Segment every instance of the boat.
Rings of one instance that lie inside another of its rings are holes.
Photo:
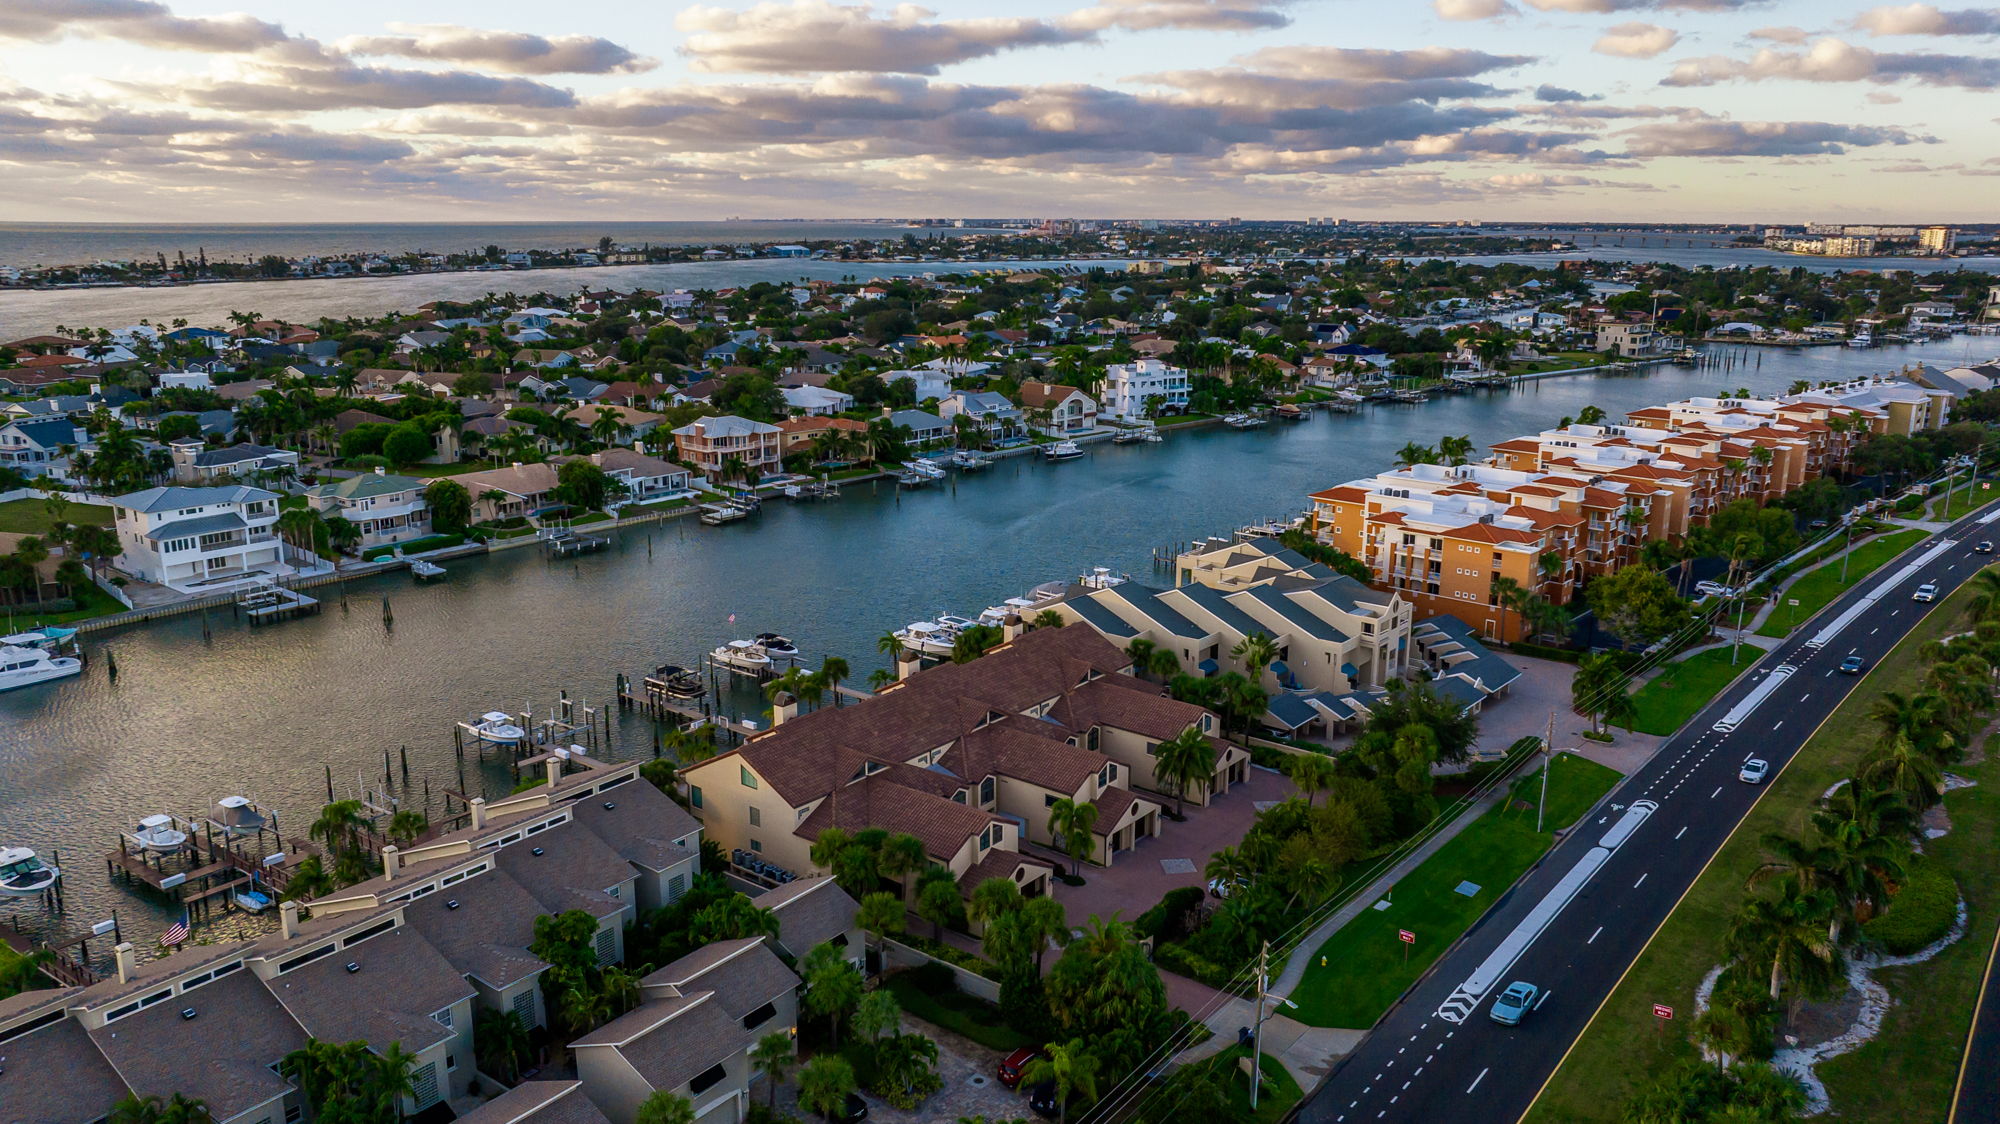
[[[1263,426],[1268,423],[1265,418],[1254,414],[1246,413],[1233,413],[1223,417],[1224,424],[1232,428],[1241,429],[1255,428]]]
[[[217,802],[217,810],[209,819],[225,836],[230,838],[257,834],[270,825],[271,819],[243,796],[228,796]]]
[[[165,814],[154,814],[143,818],[129,835],[131,841],[143,850],[163,854],[177,853],[186,846],[188,837],[185,832],[176,827],[173,817]]]
[[[1017,616],[1025,620],[1033,616],[1043,603],[1027,598],[1007,598],[999,605],[988,607],[979,614],[979,623],[997,627],[1003,626],[1009,616]]]
[[[710,658],[716,663],[736,672],[753,675],[763,675],[771,669],[772,663],[771,657],[760,644],[753,640],[732,640],[714,649]]]
[[[919,459],[903,465],[905,469],[927,476],[934,480],[941,480],[947,477],[948,473],[944,467],[931,460]]]
[[[746,518],[750,513],[747,509],[724,502],[699,505],[700,514],[698,518],[702,524],[714,526]]]
[[[41,894],[55,886],[61,876],[57,867],[43,863],[32,849],[21,847],[0,848],[0,896],[15,897],[29,897]]]
[[[1274,409],[1274,413],[1280,420],[1295,421],[1303,420],[1306,416],[1306,412],[1296,404],[1285,403],[1279,405]]]
[[[1113,444],[1160,443],[1163,439],[1156,429],[1147,428],[1123,429],[1113,437]]]
[[[50,651],[41,647],[26,647],[10,644],[0,648],[0,691],[10,690],[77,675],[82,672],[82,661],[76,657],[51,655]]]
[[[262,886],[257,876],[253,873],[248,884],[232,893],[231,900],[236,907],[250,913],[260,913],[275,903],[275,896]]]
[[[59,653],[79,633],[79,629],[45,626],[0,638],[0,645],[29,648],[38,648],[53,654]]]
[[[954,631],[959,632],[978,626],[980,622],[957,615],[946,614],[940,616],[937,621],[940,626]]]
[[[934,482],[936,478],[924,473],[911,470],[904,470],[894,474],[899,486],[907,488],[916,488],[926,486]]]
[[[660,692],[673,697],[687,699],[698,698],[706,692],[706,685],[701,674],[697,671],[669,664],[657,666],[653,673],[645,678],[644,684],[647,689]]]
[[[1672,361],[1677,365],[1697,365],[1700,359],[1699,351],[1691,347],[1685,347],[1676,353]]]
[[[503,712],[493,711],[479,716],[467,724],[467,728],[479,741],[499,745],[514,745],[520,743],[527,735],[519,725],[514,724],[513,717]]]
[[[952,655],[958,632],[933,621],[917,621],[893,633],[906,650],[918,655],[942,658]]]
[[[1063,440],[1044,447],[1043,452],[1044,458],[1049,461],[1060,461],[1078,458],[1084,455],[1083,449],[1074,441]]]
[[[1130,575],[1112,571],[1108,567],[1096,566],[1079,577],[1078,584],[1087,589],[1106,589],[1127,583],[1131,580]]]
[[[421,559],[412,559],[409,564],[410,571],[417,580],[430,580],[442,577],[447,573],[445,568],[427,560]]]
[[[994,462],[992,457],[979,452],[968,450],[961,450],[954,453],[951,458],[951,462],[954,466],[963,471],[979,471],[988,467]]]
[[[783,636],[773,633],[767,632],[755,635],[755,640],[773,660],[798,660],[799,652],[793,643]]]
[[[1866,348],[1875,345],[1871,329],[1864,326],[1861,330],[1846,341],[1846,346],[1852,348]]]

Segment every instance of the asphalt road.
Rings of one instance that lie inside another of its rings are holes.
[[[2000,979],[1996,979],[1996,969],[2000,967],[2000,932],[1997,932],[1988,960],[1984,979],[1961,1067],[1959,1080],[1949,1124],[2000,1124]]]
[[[1762,758],[1775,775],[1860,680],[1837,670],[1842,659],[1856,653],[1874,663],[1934,606],[1912,600],[1920,584],[1937,583],[1939,601],[1995,556],[1976,555],[1975,542],[2000,536],[2000,507],[1965,519],[1877,572],[1763,658],[1754,672],[1731,686],[1623,783],[1477,924],[1300,1107],[1296,1119],[1307,1124],[1355,1124],[1378,1121],[1515,1120],[1525,1113],[1566,1052],[1656,929],[1768,785],[1745,784],[1737,776],[1746,759]],[[1502,1026],[1488,1018],[1492,999],[1514,980],[1531,981],[1543,991],[1534,1011],[1519,1026]],[[1681,1033],[1694,1012],[1681,1006],[1661,1033]]]

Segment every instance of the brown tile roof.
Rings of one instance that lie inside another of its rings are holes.
[[[250,970],[244,969],[88,1033],[128,1087],[146,1093],[180,1092],[203,1101],[216,1120],[226,1120],[284,1095],[292,1086],[269,1067],[306,1043],[307,1034]],[[191,1009],[196,1015],[190,1020],[182,1012]],[[198,1039],[199,1049],[188,1049]]]
[[[313,1037],[330,1042],[365,1041],[379,1052],[395,1041],[414,1054],[451,1036],[453,1032],[430,1016],[476,994],[459,972],[412,927],[400,926],[266,981],[266,986]]]
[[[970,867],[958,882],[963,895],[968,897],[982,882],[995,877],[1006,878],[1019,884],[1021,880],[1015,876],[1023,868],[1054,870],[1052,865],[1018,852],[1001,850],[996,848]]]
[[[795,835],[811,841],[828,827],[840,827],[854,832],[875,826],[894,833],[907,833],[917,838],[933,858],[941,862],[949,861],[971,836],[975,836],[991,822],[1004,822],[1002,818],[945,798],[931,796],[877,775],[837,787],[796,829]]]
[[[1201,707],[1171,698],[1158,688],[1129,677],[1107,676],[1073,690],[1053,713],[1074,728],[1085,729],[1094,725],[1103,725],[1160,740],[1171,738],[1200,722],[1205,710]]]
[[[530,1081],[523,1083],[467,1113],[457,1117],[458,1124],[609,1124],[608,1119],[583,1092],[580,1081]]]
[[[1094,802],[1100,812],[1094,822],[1092,834],[1102,836],[1109,835],[1120,823],[1129,810],[1135,805],[1152,804],[1124,788],[1111,788],[1103,791]]]
[[[752,899],[757,907],[772,911],[780,923],[778,943],[795,958],[801,957],[813,947],[856,928],[857,903],[830,876],[802,877]]]
[[[10,1124],[86,1124],[103,1119],[113,1105],[131,1092],[77,1020],[68,1018],[0,1044],[4,1069],[0,1071],[0,1120]]]

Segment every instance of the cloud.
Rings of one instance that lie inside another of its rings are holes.
[[[825,0],[796,0],[792,3],[762,3],[745,11],[699,6],[682,10],[675,25],[690,34],[681,50],[697,70],[791,74],[840,71],[935,74],[941,67],[1020,48],[1084,41],[1095,36],[1091,30],[1061,27],[1032,17],[936,21],[928,10],[905,4],[879,16],[870,4],[838,5]]]
[[[1708,12],[1729,12],[1759,6],[1772,0],[1525,0],[1530,6],[1539,10],[1583,14],[1604,14],[1648,10],[1666,10]]]
[[[1678,61],[1662,85],[1687,87],[1716,85],[1728,81],[1760,81],[1776,79],[1816,82],[1845,82],[1866,81],[1883,84],[1906,80],[1922,85],[1982,89],[2000,86],[2000,58],[1924,53],[1884,53],[1831,38],[1822,38],[1804,52],[1762,49],[1749,59],[1740,60],[1721,55]]]
[[[1100,0],[1094,6],[1074,12],[1061,21],[1065,26],[1094,31],[1116,28],[1129,31],[1176,30],[1251,31],[1281,28],[1291,24],[1291,17],[1278,9],[1289,6],[1290,0]]]
[[[1403,81],[1443,78],[1468,78],[1499,70],[1515,68],[1536,61],[1532,55],[1495,55],[1481,50],[1433,47],[1402,51],[1382,49],[1341,48],[1318,46],[1268,47],[1240,57],[1237,61],[1256,68],[1360,80]]]
[[[1972,9],[1945,11],[1931,4],[1914,3],[1902,6],[1881,6],[1862,13],[1852,21],[1852,26],[1876,36],[1930,35],[1937,36],[1978,36],[2000,34],[2000,9]]]
[[[522,33],[473,29],[450,25],[389,24],[392,36],[352,36],[336,43],[338,50],[354,55],[386,55],[485,67],[518,74],[589,74],[630,73],[652,69],[658,63],[602,37],[573,35],[552,38]]]
[[[204,18],[185,18],[174,15],[167,5],[146,0],[7,0],[0,8],[0,37],[48,43],[68,35],[100,36],[125,40],[165,49],[216,52],[252,52],[295,42],[281,26],[241,14]]]
[[[1750,31],[1746,37],[1750,39],[1782,43],[1790,45],[1804,45],[1813,34],[1805,29],[1794,26],[1769,26]]]
[[[1665,122],[1635,126],[1625,131],[1627,153],[1644,157],[1700,156],[1705,157],[1771,157],[1809,155],[1842,155],[1851,146],[1903,145],[1931,141],[1899,128],[1808,122],[1739,122],[1723,120]]]
[[[546,109],[574,105],[576,98],[570,91],[523,78],[498,77],[467,71],[419,71],[347,65],[320,67],[270,65],[252,67],[233,77],[191,80],[169,86],[117,83],[122,89],[168,101],[179,101],[205,108],[249,112],[305,112],[349,108],[407,109],[450,104],[503,106]]]
[[[1468,21],[1500,18],[1517,14],[1517,10],[1506,0],[1433,0],[1434,10],[1440,18],[1451,21]]]
[[[1542,83],[1532,92],[1537,101],[1553,103],[1560,102],[1578,102],[1595,100],[1594,96],[1584,94],[1579,91]]]
[[[1628,22],[1611,27],[1595,43],[1592,49],[1597,53],[1626,58],[1652,58],[1673,47],[1679,40],[1679,32],[1666,27],[1642,22]]]

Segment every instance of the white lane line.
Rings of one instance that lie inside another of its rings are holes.
[[[1680,839],[1688,828],[1684,825],[1676,835],[1675,840]]]
[[[1810,693],[1801,696],[1798,701],[1801,703],[1810,699]]]
[[[1640,877],[1636,883],[1635,881],[1634,890],[1640,887],[1649,875],[1649,872],[1644,872]]]
[[[1552,995],[1552,991],[1545,991],[1537,1001],[1533,1009],[1538,1011],[1541,1006]]]
[[[1402,1090],[1407,1090],[1412,1082],[1407,1081],[1402,1085]]]
[[[1467,1090],[1468,1094],[1472,1093],[1490,1070],[1490,1066],[1482,1070],[1472,1083]]]
[[[1423,1070],[1423,1067],[1419,1067],[1415,1072],[1415,1076],[1420,1076]]]
[[[1599,926],[1587,940],[1585,944],[1590,944],[1594,942],[1598,935],[1603,931],[1603,927]]]
[[[1870,630],[1870,635],[1874,635],[1879,632],[1879,627]]]
[[[1718,796],[1721,790],[1722,790],[1722,786],[1718,786],[1711,795],[1711,800]]]
[[[1779,720],[1778,722],[1774,723],[1771,729],[1774,731],[1783,726],[1783,720]]]

